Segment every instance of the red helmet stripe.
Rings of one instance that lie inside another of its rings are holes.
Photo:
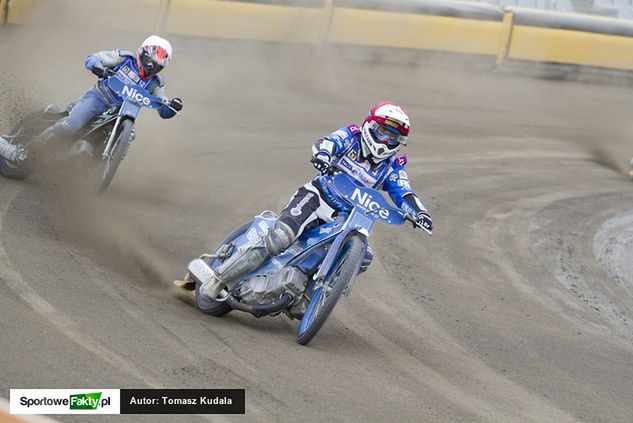
[[[143,66],[139,55],[138,53],[136,58],[137,66],[140,76],[142,79],[145,79],[144,67]]]
[[[168,59],[168,55],[167,51],[164,48],[157,46],[155,48],[156,61],[161,64],[162,64]]]

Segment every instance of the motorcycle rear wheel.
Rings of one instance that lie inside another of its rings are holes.
[[[28,176],[28,172],[26,167],[24,163],[15,163],[8,160],[0,157],[0,173],[7,178],[19,180],[24,179]]]
[[[200,294],[199,289],[201,285],[198,281],[195,290],[196,306],[204,313],[217,317],[221,317],[233,310],[227,303],[215,301],[205,296]],[[216,247],[215,251],[217,251],[222,245],[227,244],[245,232],[252,225],[252,220],[241,225],[232,232]]]
[[[16,144],[27,144],[38,134],[51,125],[55,123],[57,118],[64,115],[58,112],[53,112],[49,115],[46,110],[34,112],[28,115],[19,122],[11,131],[8,135],[11,143]],[[25,179],[30,173],[28,165],[29,160],[18,163],[16,163],[0,157],[0,173],[7,178],[16,180]]]

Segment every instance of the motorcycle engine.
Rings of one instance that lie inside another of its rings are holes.
[[[244,282],[239,288],[239,294],[243,301],[250,304],[264,304],[269,303],[277,299],[285,292],[287,292],[294,297],[300,296],[304,291],[308,279],[307,275],[297,267],[284,268],[271,276],[255,276]]]

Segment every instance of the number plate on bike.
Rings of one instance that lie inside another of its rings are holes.
[[[201,259],[195,259],[189,263],[188,270],[194,277],[204,285],[205,284],[214,279],[214,273],[212,269]]]

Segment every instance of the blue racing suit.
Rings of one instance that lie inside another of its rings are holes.
[[[349,125],[338,130],[315,143],[312,150],[314,156],[320,153],[324,153],[331,157],[336,171],[344,172],[366,187],[376,189],[381,189],[387,192],[394,203],[407,212],[414,215],[427,210],[411,188],[405,166],[407,162],[406,156],[392,157],[376,163],[363,157],[361,142],[361,134],[357,125]],[[286,208],[281,214],[279,220],[287,224],[297,238],[308,225],[314,224],[319,219],[326,222],[331,221],[340,211],[349,211],[349,206],[328,189],[327,185],[321,182],[322,176],[318,176],[310,182],[299,188]]]
[[[123,99],[110,89],[103,79],[101,79],[77,101],[69,106],[69,115],[61,119],[52,126],[52,135],[60,137],[73,135],[86,125],[92,119],[99,114],[113,107],[121,106]],[[145,79],[140,78],[135,53],[122,50],[114,50],[112,51],[101,51],[88,56],[85,60],[85,67],[92,71],[95,66],[99,66],[117,71],[125,67],[131,70],[128,74],[133,82],[140,85],[153,95],[166,99],[164,88],[164,80],[160,75],[154,75]],[[174,116],[176,112],[165,106],[157,110],[159,115],[166,119]]]
[[[327,185],[322,182],[322,175],[317,177],[299,188],[279,217],[274,226],[259,240],[251,240],[252,244],[251,248],[240,249],[232,254],[230,261],[220,266],[214,276],[216,281],[223,283],[236,280],[254,270],[270,258],[286,250],[306,229],[334,219],[338,213],[349,210],[349,206],[328,189]],[[342,128],[315,143],[312,155],[326,154],[337,171],[344,172],[366,187],[385,190],[399,207],[414,215],[424,212],[428,215],[426,209],[410,187],[405,167],[407,161],[405,156],[397,158],[393,157],[376,163],[362,156],[361,133],[357,125],[351,125]],[[369,246],[359,271],[365,271],[374,257]],[[220,285],[214,283],[208,283],[199,291],[204,295],[216,295],[206,290]]]
[[[313,145],[313,155],[323,152],[335,159],[335,168],[347,174],[366,187],[374,189],[382,189],[387,192],[392,200],[396,205],[412,215],[416,215],[421,211],[427,210],[411,188],[405,166],[407,162],[406,156],[392,157],[377,163],[363,158],[361,142],[361,134],[357,125],[351,125],[341,128]],[[348,211],[346,206],[342,200],[329,191],[326,185],[321,183],[321,177],[318,177],[319,185],[326,201],[339,211]]]
[[[312,150],[314,156],[324,153],[331,157],[336,171],[346,173],[364,186],[375,189],[381,189],[387,192],[394,203],[409,214],[416,215],[427,210],[411,188],[405,166],[407,162],[406,156],[394,157],[375,163],[362,155],[361,133],[357,125],[349,125],[338,130],[315,143]],[[306,229],[333,220],[338,213],[349,210],[348,204],[330,190],[319,175],[311,181],[299,188],[280,215],[276,226],[267,240],[267,248],[274,253],[284,249]],[[365,271],[371,262],[373,255],[369,248],[367,254],[362,264],[361,271]]]

